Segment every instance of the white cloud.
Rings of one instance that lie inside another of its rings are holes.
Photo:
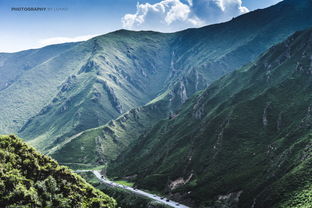
[[[167,13],[165,18],[165,22],[169,25],[173,23],[174,21],[179,20],[183,21],[187,20],[190,13],[190,8],[186,5],[182,3],[177,0],[176,0],[174,4],[173,4],[171,8]]]
[[[229,20],[233,17],[240,15],[249,11],[246,7],[242,6],[242,1],[240,0],[194,0],[193,3],[193,12],[207,24],[217,23]]]
[[[249,11],[247,8],[242,6],[242,0],[163,0],[155,4],[143,3],[144,4],[137,3],[137,10],[135,14],[126,14],[122,19],[123,27],[128,29],[143,30],[173,31],[190,27],[197,27],[209,24],[221,22]]]
[[[146,30],[150,29],[157,30],[168,31],[172,28],[180,29],[179,27],[182,25],[189,25],[189,26],[202,24],[198,18],[194,17],[191,13],[192,13],[190,5],[191,4],[191,0],[188,1],[188,3],[184,3],[179,0],[164,0],[160,2],[153,4],[146,3],[142,4],[137,3],[137,10],[135,14],[126,14],[122,19],[123,27],[129,29],[141,29]]]
[[[98,36],[98,34],[96,35],[88,35],[73,37],[55,37],[44,39],[39,40],[38,42],[40,45],[40,47],[46,46],[48,45],[64,43],[71,42],[75,42],[84,41],[92,38]]]

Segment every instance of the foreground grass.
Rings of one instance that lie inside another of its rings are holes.
[[[106,195],[102,192],[96,189],[89,184],[82,178],[64,166],[60,166],[56,161],[49,157],[41,154],[18,138],[14,136],[0,136],[0,207],[50,207],[69,208],[73,207],[80,208],[113,208],[117,206],[115,200]]]
[[[134,183],[132,182],[131,182],[124,180],[117,180],[113,182],[130,187],[133,187]]]
[[[106,168],[106,165],[103,165],[95,166],[91,164],[75,163],[62,163],[62,165],[64,165],[71,168],[71,169],[76,170],[102,170]]]

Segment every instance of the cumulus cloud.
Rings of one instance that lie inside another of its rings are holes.
[[[242,0],[163,0],[155,4],[143,3],[137,3],[137,9],[135,14],[126,14],[122,19],[123,27],[128,29],[145,30],[173,31],[190,27],[197,27],[209,24],[221,22],[249,11],[246,7],[242,6]]]
[[[242,6],[242,1],[240,0],[194,0],[193,3],[193,12],[200,18],[208,24],[217,23],[225,21],[231,19],[231,18],[248,12],[249,10],[245,7]]]
[[[48,45],[64,43],[71,42],[75,42],[84,41],[92,38],[98,36],[98,34],[96,35],[88,35],[73,37],[55,37],[44,39],[39,40],[38,42],[40,45],[40,47],[46,46]]]

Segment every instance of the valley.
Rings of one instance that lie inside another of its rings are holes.
[[[201,208],[312,208],[312,23],[312,0],[284,0],[270,7],[249,12],[233,18],[227,22],[169,33],[149,31],[134,31],[122,29],[79,42],[50,45],[40,48],[11,53],[0,53],[0,136],[0,177],[0,207],[94,207],[161,208],[166,207]]]
[[[129,148],[108,166],[107,176],[122,177],[136,175],[135,184],[138,188],[146,188],[153,187],[153,191],[158,191],[170,195],[185,198],[189,197],[196,201],[192,206],[199,207],[208,205],[215,206],[219,203],[231,204],[230,206],[249,207],[253,204],[257,207],[281,207],[279,199],[290,200],[284,203],[291,203],[296,192],[309,185],[311,180],[309,168],[311,164],[310,109],[311,75],[310,77],[312,46],[311,30],[296,33],[284,42],[273,47],[253,64],[248,65],[224,77],[185,103],[175,118],[162,120],[149,132],[141,137],[133,146]],[[301,200],[297,199],[294,207],[308,206],[312,201],[300,194]],[[239,197],[239,201],[221,201],[228,194]]]
[[[188,207],[178,203],[170,200],[163,197],[157,196],[155,194],[151,194],[141,190],[124,185],[119,184],[109,180],[102,175],[101,174],[99,171],[93,170],[77,170],[74,172],[79,173],[92,172],[100,181],[108,186],[112,187],[116,187],[121,188],[130,192],[132,192],[136,194],[144,196],[161,203],[167,205],[171,207],[177,208],[181,207],[182,208],[188,208]]]

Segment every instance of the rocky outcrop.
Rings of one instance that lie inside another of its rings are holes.
[[[194,174],[192,173],[185,179],[182,177],[179,178],[175,180],[170,182],[169,184],[169,188],[171,191],[176,189],[177,188],[186,184],[191,180]]]
[[[243,191],[237,191],[239,192],[234,192],[224,195],[219,195],[217,200],[217,204],[216,208],[237,208],[238,206],[239,199]]]
[[[105,80],[101,79],[97,79],[97,83],[100,83],[103,87],[103,88],[106,92],[111,103],[113,108],[115,108],[115,109],[118,113],[122,113],[123,111],[122,106],[117,97],[113,88],[109,86]]]
[[[95,70],[99,68],[98,64],[93,60],[89,60],[85,65],[83,65],[78,73],[79,74],[83,73],[87,73]]]
[[[272,103],[268,102],[265,107],[263,113],[262,119],[263,127],[267,127],[268,125],[268,111],[270,107],[271,104]]]

